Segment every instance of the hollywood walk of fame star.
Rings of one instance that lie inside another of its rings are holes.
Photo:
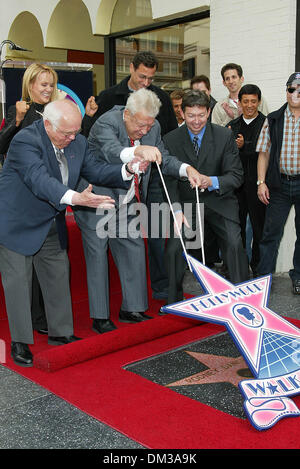
[[[254,376],[259,378],[259,371],[261,354],[265,332],[276,332],[299,341],[300,337],[300,332],[298,328],[271,310],[267,307],[268,297],[271,280],[271,275],[251,280],[238,285],[234,285],[192,257],[188,255],[189,262],[192,267],[194,274],[207,294],[162,307],[161,311],[225,325],[236,343]]]
[[[246,364],[244,360],[241,356],[233,358],[233,357],[220,356],[190,351],[185,351],[191,356],[208,367],[208,369],[171,383],[166,386],[171,387],[178,386],[195,385],[213,383],[228,382],[238,387],[238,383],[245,377],[238,375],[238,371],[246,368]]]

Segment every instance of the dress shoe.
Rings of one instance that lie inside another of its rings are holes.
[[[13,360],[17,365],[25,367],[29,367],[33,366],[33,356],[27,344],[22,343],[18,342],[12,342],[11,345],[11,356]]]
[[[116,327],[114,323],[109,319],[94,319],[92,329],[93,331],[101,334],[102,333],[108,332],[116,329]]]
[[[300,280],[295,280],[293,283],[293,293],[297,295],[300,295]]]
[[[62,345],[71,343],[82,339],[77,337],[73,335],[72,336],[64,337],[65,336],[59,337],[48,336],[48,344],[51,345]]]
[[[152,319],[152,317],[147,315],[143,312],[132,312],[121,310],[120,309],[119,316],[119,320],[120,322],[129,323],[137,323],[150,319]]]

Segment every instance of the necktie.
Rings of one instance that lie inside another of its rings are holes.
[[[198,155],[199,149],[198,138],[196,135],[193,139],[193,144],[194,150],[196,154],[197,155]]]
[[[139,177],[137,173],[135,173],[133,177],[134,181],[134,183],[135,195],[138,201],[139,202],[140,202],[140,198],[139,183]],[[130,142],[130,146],[134,146],[134,141],[129,136]]]
[[[60,172],[61,172],[62,180],[63,184],[66,185],[68,184],[68,167],[67,160],[64,154],[64,152],[57,148],[56,149],[56,157],[59,164]]]

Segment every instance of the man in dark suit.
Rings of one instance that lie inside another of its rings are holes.
[[[196,91],[189,91],[183,99],[182,108],[185,125],[167,134],[163,140],[168,151],[183,162],[193,165],[201,175],[201,180],[198,187],[204,191],[199,193],[199,201],[204,204],[204,227],[205,237],[210,236],[211,232],[215,234],[219,242],[223,259],[228,267],[230,279],[233,283],[239,283],[248,279],[248,265],[246,253],[242,244],[238,203],[233,191],[243,183],[243,172],[237,148],[232,132],[228,129],[209,123],[208,119],[210,111],[208,97],[204,92]],[[182,283],[186,265],[183,257],[181,244],[178,237],[171,236],[167,244],[166,256],[169,278],[169,290],[168,303],[179,301],[183,299]],[[166,182],[172,204],[177,202],[181,204],[191,203],[195,209],[196,201],[195,191],[191,190],[188,183],[167,177]],[[176,216],[180,229],[186,220],[183,212],[178,212]],[[193,227],[195,230],[196,220],[196,213],[193,213]]]
[[[83,119],[83,134],[88,137],[91,127],[100,116],[117,105],[125,106],[129,95],[134,91],[145,88],[155,93],[161,102],[161,106],[157,118],[160,125],[162,136],[177,127],[177,121],[169,95],[163,90],[152,84],[158,67],[158,61],[156,56],[150,51],[140,51],[134,56],[130,65],[130,74],[119,83],[112,87],[104,90],[96,98],[90,98],[86,110],[86,114]],[[149,269],[153,297],[159,299],[166,298],[168,287],[168,279],[163,260],[164,254],[165,241],[162,236],[158,237],[150,237],[148,239],[148,247]],[[147,199],[148,213],[151,213],[151,204],[156,203],[162,203],[164,200],[163,191],[156,165],[152,165],[151,172],[151,177],[149,181]],[[148,224],[151,229],[151,219],[149,216]]]
[[[116,327],[110,320],[107,250],[109,245],[119,273],[123,298],[119,317],[120,321],[132,323],[146,320],[150,318],[145,312],[148,308],[145,251],[144,241],[139,230],[133,222],[136,220],[134,206],[139,197],[132,184],[129,191],[104,187],[94,186],[94,192],[108,195],[116,201],[116,209],[115,220],[98,211],[80,208],[75,211],[75,218],[81,230],[86,261],[89,296],[90,314],[93,319],[93,327],[100,333],[106,332]],[[89,147],[95,159],[107,161],[113,166],[121,161],[125,163],[130,162],[135,156],[146,162],[161,162],[162,173],[171,175],[175,178],[186,177],[193,186],[198,185],[200,174],[189,164],[183,164],[166,151],[161,140],[160,125],[155,118],[161,103],[154,92],[144,89],[140,89],[129,96],[126,107],[117,106],[100,117],[91,130],[89,137]],[[150,177],[150,167],[145,167],[143,175],[136,167],[136,173],[141,179],[141,195],[143,202],[146,198]],[[79,188],[84,189],[88,183],[82,179]]]
[[[33,336],[31,318],[31,300],[30,295],[33,263],[36,270],[44,297],[48,326],[48,343],[54,345],[65,344],[79,339],[73,335],[72,309],[69,282],[69,269],[67,253],[67,232],[65,220],[65,210],[67,205],[77,205],[93,207],[103,206],[110,208],[114,206],[114,201],[108,196],[93,194],[91,184],[83,192],[74,191],[81,174],[92,183],[128,188],[129,183],[124,181],[131,177],[121,165],[112,166],[95,160],[88,151],[86,138],[80,135],[81,115],[77,106],[69,100],[51,102],[45,107],[43,119],[20,131],[13,139],[0,176],[0,265],[12,342],[11,354],[17,365],[32,366],[33,358],[28,345],[33,343]]]

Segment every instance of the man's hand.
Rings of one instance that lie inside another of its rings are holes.
[[[243,147],[244,145],[244,138],[242,134],[238,134],[237,139],[236,137],[236,142],[239,149]]]
[[[127,167],[131,170],[129,171],[135,172],[139,171],[144,173],[147,169],[150,163],[142,158],[138,156],[134,156],[134,157],[127,165]]]
[[[258,187],[257,194],[260,201],[266,205],[268,205],[270,196],[269,194],[269,190],[266,184],[265,183],[261,183]]]
[[[92,193],[92,186],[90,183],[89,186],[83,191],[81,193],[77,192],[74,193],[72,199],[72,204],[94,208],[98,208],[110,209],[114,208],[115,201],[111,197],[107,196],[99,195]]]
[[[204,190],[211,186],[212,184],[211,178],[207,176],[199,173],[196,169],[191,166],[188,166],[186,171],[187,171],[188,178],[190,183],[193,188],[198,187],[203,190]]]
[[[162,158],[161,153],[157,147],[145,145],[139,145],[135,147],[134,156],[140,157],[143,160],[150,162],[156,162],[161,165]]]
[[[90,117],[93,117],[97,110],[98,110],[98,106],[95,101],[95,97],[93,96],[91,96],[88,100],[86,104],[85,110],[86,114]]]
[[[27,101],[17,101],[16,104],[16,126],[19,126],[21,122],[22,122],[29,108],[29,105],[25,102]]]

